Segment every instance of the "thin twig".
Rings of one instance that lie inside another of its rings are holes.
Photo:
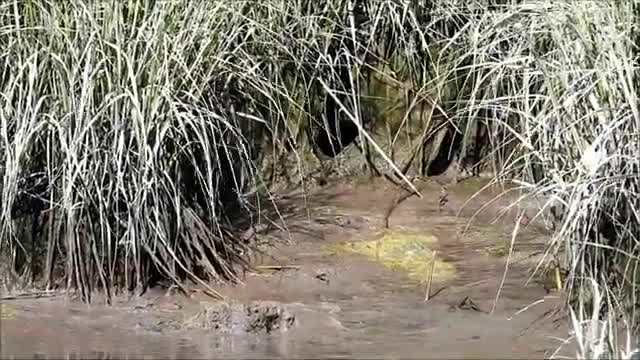
[[[425,293],[425,302],[430,300],[430,294],[435,267],[437,250],[433,250],[431,262],[430,271],[428,276],[427,285]]]
[[[520,227],[521,221],[524,215],[525,215],[525,211],[523,210],[520,215],[514,227],[514,228],[510,245],[509,253],[506,260],[505,267],[501,281],[501,282],[495,297],[490,314],[493,314],[497,306],[497,303],[503,287],[506,280],[507,273],[510,261],[513,251],[515,241],[515,237],[516,237]]]

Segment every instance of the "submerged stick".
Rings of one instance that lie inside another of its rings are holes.
[[[430,297],[430,293],[432,284],[433,276],[435,268],[436,257],[437,251],[433,250],[429,275],[427,281],[427,286],[425,292],[425,297],[424,302],[429,301]]]
[[[272,270],[276,271],[285,270],[299,270],[301,267],[297,265],[262,265],[253,267],[257,270]]]
[[[523,210],[520,215],[517,221],[513,230],[512,235],[509,251],[505,264],[503,275],[498,289],[490,313],[492,316],[497,306],[498,301],[505,283],[508,270],[512,255],[513,255],[514,245],[516,237],[519,231],[522,219],[525,215],[527,213]]]

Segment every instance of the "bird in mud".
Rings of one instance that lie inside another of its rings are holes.
[[[446,188],[444,187],[442,187],[439,196],[438,213],[441,213],[444,207],[448,202],[448,193]]]

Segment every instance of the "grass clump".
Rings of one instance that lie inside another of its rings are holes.
[[[11,270],[46,286],[80,290],[83,299],[89,301],[94,290],[101,290],[109,300],[117,289],[142,289],[162,279],[179,284],[189,280],[205,285],[214,280],[237,280],[237,267],[245,267],[254,245],[236,234],[262,220],[276,174],[293,167],[303,168],[304,150],[315,145],[313,140],[343,120],[357,124],[369,122],[373,115],[360,105],[361,86],[371,69],[391,52],[409,47],[410,40],[399,35],[419,25],[413,15],[406,17],[406,6],[390,1],[365,3],[338,0],[316,3],[304,1],[146,1],[126,2],[73,0],[66,2],[13,0],[0,4],[0,179],[0,251],[10,264]],[[408,58],[413,65],[422,63],[420,55]],[[411,40],[421,35],[409,31]],[[294,157],[293,164],[282,159]],[[395,168],[398,177],[407,178]]]
[[[468,53],[473,55],[474,89],[469,92],[464,112],[473,117],[483,113],[500,133],[494,133],[491,141],[498,141],[499,175],[504,178],[517,179],[529,195],[547,197],[544,214],[551,208],[557,227],[543,264],[556,264],[566,272],[565,285],[568,302],[574,314],[575,334],[581,344],[578,356],[582,358],[630,356],[634,343],[620,344],[617,331],[628,331],[632,339],[638,332],[637,299],[638,235],[640,231],[640,218],[637,211],[640,179],[638,91],[640,87],[638,63],[639,29],[637,2],[598,1],[520,1],[489,11],[469,24]],[[604,321],[610,331],[601,331],[597,321]],[[599,287],[600,297],[593,292],[593,281]],[[601,345],[607,342],[612,345],[606,349]],[[632,347],[622,351],[621,345]],[[594,327],[587,331],[584,324]]]
[[[110,297],[112,289],[122,285],[129,289],[146,286],[155,274],[173,279],[236,278],[232,263],[242,263],[238,255],[246,245],[232,237],[226,217],[247,208],[241,196],[254,172],[251,162],[254,150],[246,135],[260,127],[250,123],[239,126],[243,112],[255,105],[260,84],[248,90],[233,58],[237,42],[230,32],[244,23],[237,8],[221,7],[214,2],[147,2],[123,3],[71,1],[62,3],[15,0],[1,5],[0,54],[2,105],[1,111],[2,201],[0,248],[13,257],[14,269],[45,276],[50,286],[64,278],[67,287],[79,289],[87,300],[95,287],[100,288]],[[227,27],[220,28],[219,18],[228,20]]]

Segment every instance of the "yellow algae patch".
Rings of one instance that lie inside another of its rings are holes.
[[[451,264],[441,261],[436,253],[435,265],[433,262],[433,248],[438,239],[432,235],[401,231],[387,231],[377,239],[365,241],[344,242],[333,246],[334,250],[338,252],[348,252],[363,255],[370,259],[378,262],[390,269],[407,273],[409,277],[422,283],[426,283],[429,279],[433,267],[432,280],[448,280],[455,277],[455,267]]]
[[[11,306],[5,303],[0,303],[0,320],[10,320],[15,318],[17,313],[17,312],[14,307]]]

